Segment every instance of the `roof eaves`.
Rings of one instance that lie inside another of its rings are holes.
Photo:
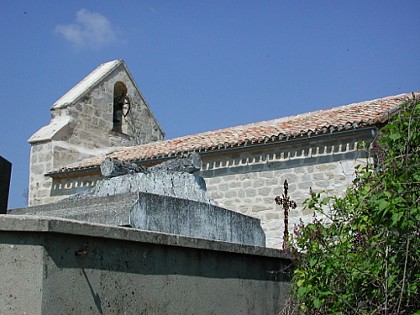
[[[199,147],[189,150],[172,151],[165,154],[161,154],[153,156],[136,159],[131,159],[126,161],[133,163],[151,163],[163,161],[194,152],[205,154],[219,154],[223,152],[241,149],[250,149],[265,146],[277,145],[297,141],[303,141],[316,138],[325,137],[331,137],[334,133],[338,136],[343,136],[351,132],[369,130],[374,128],[376,129],[378,124],[356,124],[348,123],[345,124],[346,128],[340,129],[335,126],[325,126],[317,131],[308,130],[307,132],[303,132],[288,134],[283,134],[281,133],[276,136],[271,136],[269,142],[264,141],[260,142],[246,139],[245,141],[239,141],[235,144],[229,146],[225,146],[221,144],[204,147]],[[68,168],[62,169],[45,174],[45,176],[56,177],[60,177],[69,174],[83,173],[100,170],[100,164],[74,168]]]
[[[50,177],[57,178],[70,174],[84,173],[92,171],[99,171],[100,169],[100,165],[92,165],[90,166],[81,167],[75,168],[67,168],[59,169],[59,170],[46,173],[44,176],[48,176]]]

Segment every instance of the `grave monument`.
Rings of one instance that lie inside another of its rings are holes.
[[[0,155],[0,214],[4,214],[7,213],[8,200],[10,183],[11,173],[12,164],[8,161],[2,157]]]
[[[121,226],[150,231],[250,245],[265,247],[265,235],[260,224],[260,220],[220,207],[208,196],[204,179],[195,173],[201,169],[201,159],[198,154],[194,153],[186,157],[173,159],[148,168],[142,167],[118,160],[106,159],[101,165],[102,175],[107,178],[100,181],[91,189],[55,203],[13,210],[13,214],[24,214],[65,218],[93,223]]]

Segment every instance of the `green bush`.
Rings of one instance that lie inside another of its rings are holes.
[[[326,197],[325,193],[312,193],[312,197],[306,201],[306,207],[314,211],[314,221],[306,226],[302,223],[296,227],[288,246],[296,261],[293,279],[294,288],[293,292],[301,313],[306,314],[412,314],[420,309],[420,269],[420,238],[419,185],[420,181],[419,162],[419,140],[420,102],[414,98],[402,106],[400,111],[392,116],[388,124],[381,129],[379,136],[371,145],[370,151],[376,162],[359,168],[353,186],[348,189],[343,197]]]

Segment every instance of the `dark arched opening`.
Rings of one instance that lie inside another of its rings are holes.
[[[124,106],[128,101],[127,93],[127,89],[124,83],[119,81],[115,83],[114,88],[114,92],[113,99],[114,97],[113,109],[113,130],[121,133],[122,131],[123,114]]]

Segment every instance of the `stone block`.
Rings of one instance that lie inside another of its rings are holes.
[[[277,178],[270,178],[266,180],[266,186],[278,186],[279,182],[279,179]]]
[[[326,180],[320,180],[316,182],[316,184],[317,186],[325,189],[326,188],[330,185],[330,182]]]
[[[262,171],[264,172],[260,172],[258,175],[259,177],[264,178],[271,178],[275,177],[274,172],[272,171]]]
[[[255,189],[247,189],[245,192],[246,197],[255,197],[257,194]]]
[[[199,238],[223,241],[235,243],[259,246],[265,246],[265,235],[260,225],[260,220],[250,217],[216,206],[206,203],[199,202],[178,198],[153,194],[139,193],[139,198],[130,212],[130,225],[134,228],[145,230]]]
[[[252,184],[252,187],[257,188],[264,187],[265,185],[265,180],[260,178],[258,178],[254,180]]]
[[[269,212],[264,215],[264,219],[267,220],[279,220],[280,218],[280,213],[278,212]]]
[[[226,191],[224,195],[226,199],[227,198],[233,198],[237,197],[238,193],[237,195],[237,191],[233,190],[228,190],[230,191]]]
[[[183,172],[152,172],[150,173],[140,173],[124,175],[98,181],[96,185],[92,189],[71,197],[72,198],[102,197],[112,195],[128,193],[145,192],[188,199],[202,202],[215,203],[207,193],[206,184],[203,178],[195,174],[191,174]]]
[[[207,179],[208,183],[211,183],[212,185],[214,184],[218,184],[222,182],[222,178],[220,177],[214,177],[216,178],[211,178]]]
[[[261,188],[257,190],[257,194],[260,196],[268,196],[272,191],[272,189],[270,188]]]
[[[226,183],[221,184],[219,186],[219,190],[223,192],[227,191],[229,189],[229,185]]]
[[[315,173],[317,174],[312,174],[312,176],[313,180],[317,181],[318,180],[323,180],[324,178],[324,174],[322,173]]]
[[[41,164],[33,164],[30,169],[32,173],[41,174],[44,172],[44,166]]]
[[[309,190],[313,185],[315,183],[308,181],[304,182],[303,182],[298,185],[299,189],[307,191],[309,191]]]
[[[315,169],[319,171],[323,171],[324,172],[329,170],[332,171],[330,170],[335,170],[336,167],[334,163],[323,163],[325,164],[321,164],[315,165]]]
[[[229,183],[229,188],[242,188],[242,182],[238,181],[233,181]]]
[[[120,195],[97,197],[81,199],[67,199],[59,202],[26,208],[16,209],[9,213],[19,215],[26,214],[51,217],[56,217],[101,224],[125,226],[129,225],[129,217],[131,208],[136,202],[138,198],[137,194],[124,194]]]

